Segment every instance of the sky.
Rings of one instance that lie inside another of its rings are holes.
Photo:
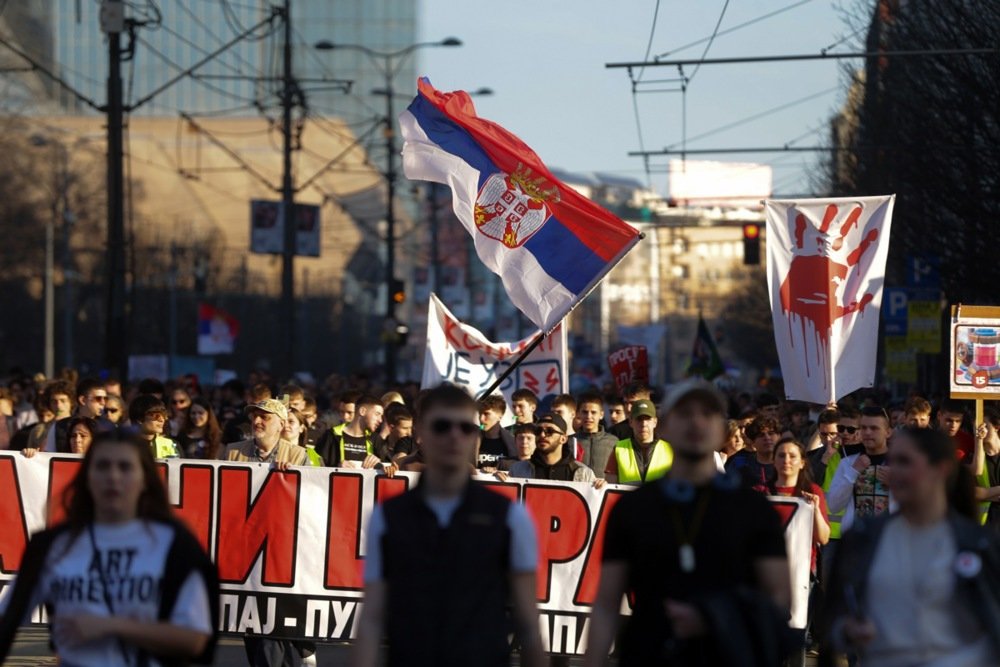
[[[462,39],[463,47],[418,50],[417,70],[441,90],[492,88],[494,95],[474,99],[479,115],[503,125],[530,145],[548,166],[579,172],[610,172],[647,182],[642,159],[626,155],[641,148],[627,70],[606,68],[605,63],[644,60],[657,0],[507,0],[491,3],[469,0],[422,0],[418,32],[421,41],[435,41],[451,35]],[[706,65],[693,74],[686,95],[686,134],[689,148],[714,148],[782,146],[794,139],[799,146],[827,144],[829,118],[842,105],[846,88],[845,62],[860,65],[860,61],[806,61],[786,63]],[[816,53],[851,35],[838,0],[798,0],[799,6],[745,28],[715,38],[707,58]],[[660,0],[650,52],[651,58],[712,34],[726,0]],[[644,149],[657,150],[682,141],[683,96],[678,92],[636,95]],[[809,195],[817,156],[811,153],[697,156],[693,159],[772,163],[775,195]],[[797,0],[729,0],[718,32],[794,4]],[[693,137],[750,116],[815,94],[812,99],[730,130],[699,139]],[[643,80],[676,78],[676,67],[646,68]],[[706,47],[705,43],[672,53],[669,57],[698,59]],[[651,174],[654,190],[666,193],[666,173]],[[830,50],[858,51],[857,36]],[[651,168],[664,170],[668,157],[651,158]],[[677,87],[667,83],[643,85],[644,89]]]

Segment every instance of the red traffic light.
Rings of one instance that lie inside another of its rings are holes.
[[[743,238],[751,240],[758,239],[760,236],[760,225],[756,224],[743,224]]]

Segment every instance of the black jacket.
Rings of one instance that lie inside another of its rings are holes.
[[[204,579],[211,604],[211,623],[214,630],[219,627],[219,589],[217,569],[193,536],[179,524],[174,524],[175,536],[167,555],[158,614],[158,620],[169,620],[183,583],[192,572],[198,571]],[[70,530],[68,525],[64,524],[38,533],[32,537],[25,550],[22,561],[6,611],[0,623],[0,663],[6,660],[21,622],[30,611],[29,606],[50,549],[56,538]],[[214,631],[205,649],[193,662],[200,664],[212,664],[217,637]],[[157,658],[164,665],[174,666],[186,664],[181,660],[170,658]]]
[[[957,574],[956,597],[957,603],[965,606],[980,620],[996,651],[1000,655],[1000,544],[992,534],[973,521],[952,511],[947,519],[956,543],[957,552],[975,554],[981,559],[982,566],[977,573],[964,576]],[[890,520],[904,520],[896,515],[883,515],[872,519],[859,520],[843,536],[834,562],[828,586],[828,596],[821,620],[823,633],[829,646],[835,646],[834,638],[830,634],[836,620],[847,615],[849,611],[847,592],[852,590],[860,610],[866,609],[867,587],[870,572],[882,534]]]

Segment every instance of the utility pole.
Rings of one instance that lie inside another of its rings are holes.
[[[121,67],[122,58],[121,35],[125,24],[123,3],[118,0],[104,0],[101,14],[102,30],[108,34],[109,72],[107,82],[107,141],[108,147],[107,164],[108,206],[107,266],[108,316],[106,324],[106,340],[105,363],[112,375],[127,382],[128,354],[126,337],[125,280],[124,200],[123,173],[123,109]]]
[[[390,387],[396,382],[397,356],[397,329],[394,294],[395,276],[395,231],[394,196],[396,175],[395,166],[395,148],[393,118],[393,69],[386,68],[386,104],[385,133],[387,156],[386,180],[387,184],[386,231],[386,297],[385,352],[386,386]]]
[[[430,252],[431,270],[431,290],[440,297],[440,265],[439,242],[439,214],[437,182],[428,182],[428,193],[430,221],[431,253]]]
[[[294,281],[294,261],[296,250],[296,233],[294,209],[294,192],[292,178],[292,132],[293,80],[290,0],[285,0],[283,7],[284,31],[282,93],[283,120],[282,125],[283,147],[282,204],[283,235],[281,312],[282,316],[280,326],[283,333],[283,350],[284,356],[282,363],[287,379],[295,372],[296,358],[295,352],[296,332],[296,319]]]

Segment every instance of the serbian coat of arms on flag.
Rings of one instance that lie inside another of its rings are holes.
[[[500,125],[478,117],[466,92],[443,93],[433,88],[426,79],[418,81],[418,95],[399,119],[404,140],[403,167],[408,178],[442,183],[452,187],[454,213],[473,237],[478,257],[499,276],[513,304],[543,331],[551,331],[640,239],[638,230],[558,181],[530,148]]]

